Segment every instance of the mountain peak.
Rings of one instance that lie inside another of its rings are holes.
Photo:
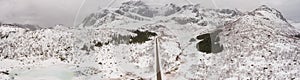
[[[263,10],[268,11],[272,11],[272,8],[271,8],[266,5],[262,5],[260,6],[255,10]]]
[[[28,24],[21,24],[15,23],[11,24],[1,23],[0,21],[0,26],[8,26],[13,27],[20,28],[28,30],[32,30],[32,31],[41,29],[43,28],[38,25]]]
[[[285,22],[287,22],[287,21],[283,16],[280,11],[279,11],[274,8],[268,7],[267,5],[263,5],[259,7],[253,11],[252,12],[252,13],[262,16],[270,18],[278,18]]]
[[[145,2],[141,1],[130,1],[122,3],[123,7],[124,5],[135,6],[146,6]]]

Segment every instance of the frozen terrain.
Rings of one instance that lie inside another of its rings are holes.
[[[164,6],[156,6],[148,5],[140,1],[130,1],[124,3],[117,8],[102,9],[86,17],[80,25],[73,27],[56,26],[48,29],[32,29],[18,25],[1,24],[0,31],[0,80],[125,80],[129,79],[146,80],[156,80],[157,73],[157,69],[161,70],[161,75],[163,80],[199,80],[204,79],[213,80],[268,79],[274,80],[300,79],[300,39],[299,37],[300,31],[290,24],[287,21],[278,10],[265,6],[261,6],[249,12],[241,12],[237,10],[223,9],[211,9],[202,7],[199,5],[190,5],[178,6],[174,4],[167,4]],[[155,67],[160,62],[160,68]]]
[[[294,27],[300,30],[300,23],[292,23],[293,26],[296,26]]]

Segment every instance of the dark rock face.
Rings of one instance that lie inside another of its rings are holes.
[[[145,31],[144,32],[142,31],[137,30],[132,32],[137,34],[137,36],[133,37],[131,37],[131,41],[128,43],[141,43],[139,44],[144,43],[147,41],[152,40],[148,38],[154,36],[157,36],[157,34],[153,32]]]
[[[95,46],[100,47],[104,46],[103,45],[101,42],[97,42],[95,45]]]
[[[2,74],[9,75],[9,72],[7,71],[0,71],[0,75],[2,72]]]
[[[114,35],[112,36],[112,40],[108,41],[109,42],[93,41],[93,43],[94,45],[90,47],[89,47],[85,45],[80,49],[82,50],[89,51],[91,48],[93,51],[93,47],[100,47],[110,44],[116,45],[123,44],[134,44],[138,43],[141,44],[146,42],[147,41],[151,40],[150,37],[155,36],[157,36],[157,34],[153,32],[145,31],[134,30],[130,31],[130,32],[138,34],[136,35],[138,36],[122,35]]]
[[[84,45],[81,49],[81,50],[88,51],[89,51],[89,47],[86,45]]]
[[[1,39],[6,38],[8,38],[9,35],[7,34],[1,34],[0,32],[0,37]]]
[[[300,34],[296,35],[295,36],[295,37],[300,38]]]
[[[223,46],[219,44],[220,39],[217,35],[222,31],[218,30],[212,33],[203,34],[196,37],[198,40],[202,40],[198,43],[197,43],[196,47],[200,52],[213,53],[218,53],[222,51],[223,50]]]

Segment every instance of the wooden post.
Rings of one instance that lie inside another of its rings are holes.
[[[156,46],[156,73],[157,79],[155,80],[162,80],[161,72],[160,67],[159,55],[158,50],[159,49],[158,46],[158,39],[157,37],[155,42]]]

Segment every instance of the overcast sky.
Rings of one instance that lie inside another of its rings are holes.
[[[95,12],[97,9],[107,7],[111,0],[87,0],[82,7],[79,12],[79,17],[75,20],[75,17],[81,5],[84,0],[0,0],[0,22],[12,23],[33,24],[37,24],[43,26],[53,26],[57,24],[63,24],[68,26],[72,26],[77,20],[76,24],[80,22],[86,16],[90,13]],[[267,5],[271,7],[275,8],[282,12],[287,19],[295,21],[300,23],[300,0],[217,0],[213,1],[209,0],[189,0],[191,1],[185,0],[145,0],[145,1],[158,4],[163,4],[171,2],[181,5],[184,4],[189,4],[189,2],[194,4],[199,3],[205,7],[214,8],[223,8],[238,9],[244,11],[250,11],[256,8],[261,5]],[[111,7],[116,6],[121,3],[129,0],[116,0]]]

